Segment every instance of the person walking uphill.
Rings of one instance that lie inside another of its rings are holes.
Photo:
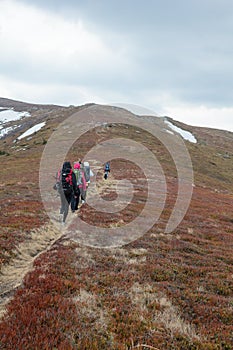
[[[104,168],[104,178],[106,181],[110,172],[110,162],[109,161],[105,163]]]
[[[82,176],[80,170],[80,162],[75,162],[74,165],[74,173],[76,177],[77,185],[77,192],[75,204],[75,211],[78,210],[79,201],[80,197],[80,189],[79,187],[82,183]]]
[[[84,164],[81,163],[80,166],[81,178],[82,180],[81,185],[79,185],[80,192],[82,204],[84,204],[86,202],[86,198],[87,186],[86,175],[85,171]]]
[[[73,171],[72,172],[72,167],[70,162],[64,162],[60,175],[60,182],[61,184],[59,194],[60,192],[61,203],[61,207],[60,214],[63,214],[63,218],[62,221],[64,224],[67,217],[69,208],[69,205],[71,205],[71,209],[73,213],[75,210],[75,198],[78,194],[78,191],[76,177]]]
[[[74,170],[76,177],[77,181],[77,185],[79,188],[82,204],[84,204],[86,200],[86,194],[87,186],[85,174],[84,166],[83,164],[79,162],[75,162],[74,165]],[[78,205],[79,201],[76,201],[76,210],[78,209]]]

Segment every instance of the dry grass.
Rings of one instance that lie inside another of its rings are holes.
[[[137,283],[132,286],[130,295],[132,303],[138,307],[142,311],[148,310],[148,306],[152,303],[158,303],[158,310],[155,310],[152,316],[153,322],[156,324],[162,324],[171,335],[172,337],[176,333],[182,334],[190,339],[195,339],[200,340],[200,336],[197,335],[195,331],[193,326],[188,322],[183,319],[179,311],[165,295],[161,295],[153,289],[152,285],[141,285]]]
[[[31,233],[23,243],[20,243],[13,253],[16,257],[10,261],[10,263],[2,267],[1,271],[0,280],[0,290],[1,294],[0,313],[0,317],[4,316],[6,302],[9,302],[9,294],[11,295],[13,290],[17,289],[22,283],[23,279],[28,272],[33,268],[33,264],[36,258],[38,258],[40,254],[50,249],[54,242],[58,240],[63,234],[58,230],[51,224],[45,226],[35,230],[31,231]]]
[[[164,235],[164,228],[176,200],[177,190],[176,169],[164,146],[143,130],[138,133],[135,128],[122,125],[97,130],[83,136],[79,143],[73,145],[68,157],[75,161],[78,153],[82,159],[89,148],[108,137],[126,137],[141,142],[153,152],[162,166],[167,178],[168,194],[165,208],[158,223],[148,233],[136,241],[121,248],[102,250],[79,246],[67,238],[60,239],[60,232],[46,222],[46,217],[40,201],[38,183],[38,167],[43,147],[43,139],[47,140],[58,123],[72,112],[70,109],[50,112],[46,130],[28,142],[27,150],[21,152],[12,147],[12,139],[0,140],[2,150],[9,151],[9,156],[1,155],[2,171],[0,175],[1,210],[3,214],[1,218],[2,231],[0,235],[1,244],[0,259],[3,266],[0,279],[3,301],[1,310],[8,307],[0,326],[0,347],[5,350],[47,349],[128,350],[138,349],[181,350],[232,350],[233,319],[232,314],[233,267],[232,252],[233,219],[232,214],[232,134],[189,127],[194,132],[200,143],[193,145],[187,143],[194,165],[195,185],[191,205],[183,221],[173,233]],[[119,217],[113,218],[90,212],[85,208],[81,208],[80,215],[91,217],[92,223],[98,225],[102,219],[105,226],[122,225],[133,218],[132,212],[123,210]],[[99,185],[101,194],[110,198],[115,190],[114,176],[121,173],[125,167],[123,162],[115,162],[115,175],[112,171],[108,184],[101,179]],[[130,209],[134,212],[141,208],[140,204],[146,193],[141,192]],[[6,179],[10,168],[15,181]],[[36,118],[42,118],[42,112],[37,111]],[[18,149],[24,147],[21,141]]]

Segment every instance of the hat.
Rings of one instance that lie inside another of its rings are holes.
[[[67,161],[63,163],[63,170],[66,169],[71,169],[72,167],[70,162],[68,161]]]
[[[74,162],[74,169],[80,169],[80,163],[76,162],[75,164]]]

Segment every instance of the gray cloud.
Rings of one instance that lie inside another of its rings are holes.
[[[25,49],[18,48],[14,56],[11,50],[0,56],[1,75],[8,79],[43,85],[49,84],[58,85],[60,90],[63,86],[84,87],[88,91],[94,91],[94,95],[99,96],[103,99],[119,96],[128,96],[128,102],[135,103],[134,99],[142,98],[141,104],[150,101],[149,108],[156,108],[162,96],[168,96],[168,100],[164,99],[161,103],[184,103],[196,106],[203,105],[210,107],[232,107],[233,73],[232,67],[233,53],[233,3],[229,0],[203,0],[175,1],[169,0],[161,1],[149,0],[145,2],[129,0],[125,2],[121,1],[59,1],[51,0],[41,1],[17,0],[16,4],[27,5],[32,10],[54,16],[68,23],[75,25],[81,21],[88,32],[96,36],[93,40],[90,36],[90,44],[86,50],[80,50],[79,40],[71,42],[73,49],[66,55],[67,47],[64,47],[64,58],[62,51],[57,47],[53,50],[50,45],[52,38],[56,42],[62,33],[58,33],[56,38],[54,33],[47,39],[45,34],[44,41],[48,40],[48,48],[44,48],[44,43],[39,43],[43,49],[37,53],[30,51],[30,47],[34,47],[32,29],[31,41]],[[69,38],[68,31],[61,42],[62,46]],[[0,40],[4,37],[4,27],[1,23]],[[92,39],[97,48],[92,50]],[[41,30],[47,24],[41,22]],[[157,96],[153,105],[153,96]]]

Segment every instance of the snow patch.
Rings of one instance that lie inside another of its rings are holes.
[[[182,138],[192,143],[197,143],[197,140],[196,139],[191,132],[187,131],[184,130],[172,124],[172,123],[165,119],[164,123],[165,122],[168,125],[170,129],[174,130],[174,131],[182,136]]]
[[[32,115],[28,112],[17,112],[11,109],[7,109],[7,110],[0,111],[0,123],[6,123],[12,121],[18,120],[22,118],[23,117],[28,117]],[[0,109],[3,109],[3,107],[0,107]]]
[[[171,130],[163,129],[164,131],[170,134],[174,135],[174,134]]]
[[[26,131],[21,135],[17,138],[19,140],[23,138],[31,135],[38,131],[43,127],[45,126],[46,122],[42,122],[38,124],[37,124]]]
[[[10,132],[16,129],[17,128],[19,127],[16,125],[12,126],[9,126],[11,127],[3,128],[4,127],[0,126],[0,139],[6,135]]]

